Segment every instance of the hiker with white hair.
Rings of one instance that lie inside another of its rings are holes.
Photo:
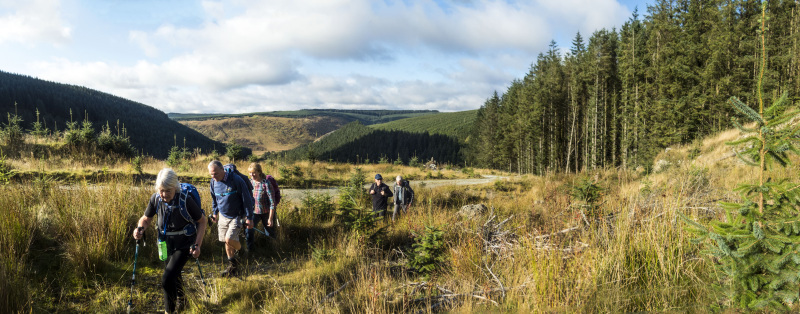
[[[414,199],[414,192],[410,185],[408,181],[403,179],[399,174],[396,178],[396,182],[394,186],[394,196],[393,198],[394,208],[392,216],[392,221],[394,222],[397,216],[399,211],[402,210],[405,215],[412,204]]]
[[[185,305],[183,283],[181,272],[190,255],[194,258],[199,257],[207,221],[199,203],[199,195],[191,184],[179,183],[177,175],[172,169],[165,168],[158,173],[155,186],[156,191],[151,197],[143,215],[139,220],[134,232],[133,237],[138,240],[144,236],[144,230],[149,227],[153,220],[153,216],[158,215],[157,221],[159,258],[166,263],[161,283],[165,300],[165,313],[172,313],[179,310]]]

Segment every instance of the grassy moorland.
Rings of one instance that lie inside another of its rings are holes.
[[[191,120],[222,119],[235,117],[256,116],[282,117],[291,118],[321,117],[340,118],[344,119],[350,122],[355,121],[359,121],[363,124],[381,123],[401,119],[426,115],[438,112],[434,110],[353,110],[331,109],[300,109],[302,110],[284,111],[261,112],[237,114],[192,114],[170,113],[167,115],[172,119],[180,121]]]
[[[224,141],[232,139],[241,145],[252,148],[254,153],[260,155],[265,152],[284,151],[311,142],[329,132],[336,130],[349,121],[338,117],[318,116],[300,117],[296,118],[253,115],[253,116],[219,118],[215,119],[179,121],[183,124],[215,140]]]
[[[723,143],[739,135],[728,131],[693,145],[672,148],[657,157],[652,175],[632,170],[608,169],[575,175],[517,176],[486,185],[429,187],[416,183],[417,202],[410,212],[394,223],[365,219],[357,212],[369,203],[360,189],[349,188],[369,181],[372,173],[425,177],[422,169],[398,165],[291,164],[264,161],[268,172],[280,174],[282,168],[334,178],[343,186],[339,197],[311,193],[301,199],[287,199],[279,208],[280,224],[277,239],[256,238],[261,249],[243,258],[246,273],[240,278],[220,279],[222,247],[216,241],[215,227],[207,232],[200,262],[209,285],[203,288],[194,261],[185,267],[190,312],[398,312],[402,311],[601,312],[645,311],[694,312],[730,306],[711,286],[719,282],[711,262],[693,243],[676,213],[680,212],[702,222],[722,215],[718,201],[739,199],[732,189],[740,181],[754,176],[753,170],[740,164]],[[129,298],[134,246],[130,234],[152,191],[152,181],[132,179],[129,161],[92,160],[70,161],[69,157],[31,158],[24,153],[3,159],[2,172],[38,170],[44,174],[14,179],[0,186],[2,215],[0,219],[0,307],[12,312],[124,312]],[[158,286],[162,265],[151,242],[140,251],[133,302],[137,312],[161,311],[162,298]],[[120,174],[95,183],[87,180],[66,184],[45,172],[56,171],[115,171]],[[184,177],[204,177],[207,157],[199,156],[178,173]],[[484,203],[491,210],[468,218],[457,213],[462,205]],[[463,178],[487,171],[453,169],[441,171],[443,177]],[[142,164],[143,172],[154,173],[164,165],[163,161],[151,160]],[[777,176],[798,180],[796,171],[790,168]],[[210,199],[201,183],[202,204],[208,211]]]

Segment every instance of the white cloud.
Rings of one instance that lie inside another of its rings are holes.
[[[157,73],[160,83],[193,84],[216,90],[241,87],[250,84],[282,84],[301,77],[296,56],[300,55],[330,62],[341,60],[354,60],[359,62],[388,61],[396,53],[418,53],[425,50],[440,51],[447,54],[455,52],[468,55],[507,50],[534,52],[546,43],[547,26],[538,12],[499,1],[482,2],[466,7],[459,6],[446,12],[431,2],[423,2],[407,5],[401,2],[390,4],[365,1],[288,1],[284,2],[236,2],[247,6],[238,15],[226,17],[221,13],[229,3],[202,2],[208,13],[214,17],[196,28],[163,25],[150,34],[140,31],[130,32],[131,41],[138,43],[147,55],[155,55],[160,47],[168,45],[184,52],[161,63],[147,66]]]
[[[37,0],[17,1],[5,0],[0,2],[0,38],[0,44],[6,42],[16,42],[28,44],[33,44],[41,42],[57,45],[66,44],[71,38],[71,34],[72,30],[62,19],[60,12],[60,0]]]
[[[129,31],[129,40],[138,45],[142,49],[146,56],[151,58],[159,56],[159,50],[157,46],[153,42],[149,40],[149,36],[146,32],[140,31]]]
[[[126,65],[113,62],[77,62],[62,58],[37,63],[37,77],[87,86],[144,103],[169,112],[244,112],[309,108],[313,107],[463,110],[477,108],[495,90],[501,91],[513,79],[524,75],[537,53],[545,51],[555,31],[575,32],[613,26],[628,12],[612,0],[574,0],[517,2],[452,0],[444,10],[432,1],[294,1],[231,1],[202,1],[205,14],[192,26],[163,24],[153,29],[128,30],[128,40],[141,48],[145,56],[134,64]],[[378,73],[353,70],[347,73],[321,74],[317,68],[334,65],[345,69],[347,64],[356,64],[362,69],[378,64],[399,74],[391,78]],[[390,68],[399,60],[420,59],[413,69]],[[0,32],[0,44],[5,35]],[[52,2],[37,0],[38,4]]]
[[[574,35],[578,30],[582,33],[584,38],[588,38],[593,32],[602,28],[609,28],[622,25],[618,22],[624,20],[630,15],[630,11],[615,0],[594,0],[590,1],[582,0],[560,0],[556,1],[540,1],[541,6],[547,11],[552,24],[557,22],[564,26],[573,28],[568,34]]]

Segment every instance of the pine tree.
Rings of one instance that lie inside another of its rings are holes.
[[[32,124],[32,128],[30,131],[31,134],[35,136],[40,138],[45,136],[48,135],[49,131],[40,120],[40,113],[38,109],[38,107],[35,111],[36,117],[36,121]]]
[[[798,301],[797,287],[800,281],[800,221],[797,208],[800,204],[800,186],[789,182],[772,180],[769,170],[775,165],[786,167],[789,162],[789,154],[799,154],[797,137],[800,133],[800,127],[786,123],[800,113],[789,109],[786,92],[766,109],[761,91],[766,64],[766,58],[762,51],[759,77],[757,86],[758,112],[735,97],[731,97],[729,101],[735,109],[754,123],[755,127],[747,128],[733,121],[745,136],[741,139],[728,144],[740,149],[736,153],[743,162],[759,168],[759,179],[755,184],[741,184],[736,190],[742,194],[743,201],[738,203],[720,203],[727,213],[724,221],[712,221],[710,229],[681,215],[690,226],[690,230],[700,235],[699,240],[719,262],[718,267],[730,281],[725,290],[736,307],[754,310],[768,308],[781,311],[788,311],[788,305]],[[766,12],[766,3],[762,3],[760,47],[765,52]]]

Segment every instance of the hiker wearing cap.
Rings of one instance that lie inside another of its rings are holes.
[[[393,203],[394,205],[392,217],[392,222],[394,222],[399,211],[402,210],[405,215],[413,202],[414,198],[414,192],[407,180],[403,180],[402,176],[398,175],[396,178],[396,182],[394,186],[394,192]]]
[[[212,219],[218,222],[218,240],[225,243],[225,249],[228,260],[228,267],[221,275],[225,277],[238,275],[239,262],[236,258],[236,252],[242,248],[239,239],[239,233],[242,228],[252,228],[253,210],[253,200],[252,195],[243,179],[234,173],[225,171],[220,161],[214,160],[208,166],[210,178],[210,190],[212,201],[213,215]],[[246,217],[245,226],[241,225],[240,219]]]
[[[185,304],[181,272],[190,255],[195,258],[199,257],[206,225],[206,218],[202,210],[192,197],[182,194],[177,175],[172,169],[165,168],[158,173],[155,185],[156,192],[151,197],[143,215],[139,220],[133,235],[136,240],[143,238],[144,230],[151,224],[154,215],[158,215],[158,221],[157,226],[159,233],[158,245],[160,250],[160,258],[166,261],[161,283],[164,295],[165,313],[172,313]]]
[[[382,182],[382,176],[379,174],[375,174],[375,181],[370,187],[369,192],[372,196],[373,209],[373,213],[378,216],[386,218],[386,213],[388,206],[388,199],[393,196],[391,189],[387,185]]]
[[[257,163],[251,163],[248,169],[251,182],[254,187],[253,191],[254,205],[254,211],[253,228],[245,230],[247,248],[248,252],[252,252],[254,248],[254,241],[255,231],[258,227],[258,223],[262,222],[265,227],[267,235],[274,235],[275,218],[276,216],[275,209],[276,201],[274,197],[275,193],[274,189],[271,184],[267,181],[266,175],[263,173],[261,165]]]

